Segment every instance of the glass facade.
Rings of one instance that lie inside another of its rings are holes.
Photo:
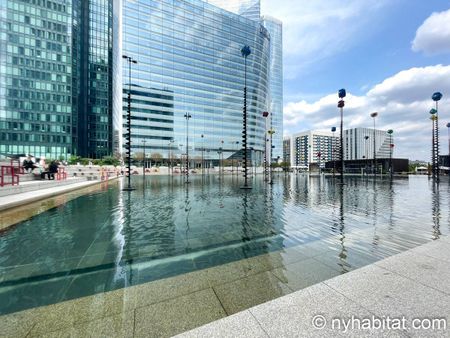
[[[282,22],[272,17],[264,16],[262,19],[262,23],[269,32],[271,38],[270,55],[270,76],[269,87],[270,91],[269,100],[269,107],[271,128],[276,132],[273,135],[273,146],[272,159],[276,160],[283,157],[283,59],[282,26]]]
[[[256,21],[260,21],[260,13],[261,11],[260,0],[205,0],[209,3],[226,10],[250,19]]]
[[[74,97],[74,153],[83,157],[98,158],[111,154],[113,149],[112,116],[112,107],[113,79],[112,71],[113,35],[113,0],[74,0],[73,4],[74,8],[74,56],[74,69],[78,72],[74,80],[74,87],[77,91]]]
[[[0,2],[0,155],[27,154],[56,158],[61,156],[65,157],[71,153],[72,135],[72,58],[71,54],[72,32],[72,7],[70,1],[62,0],[45,1],[41,0],[8,0]]]
[[[269,67],[270,40],[267,30],[257,22],[226,11],[200,0],[181,1],[145,0],[123,0],[122,53],[138,61],[131,68],[131,77],[127,62],[122,62],[123,90],[123,122],[127,112],[127,95],[130,82],[132,98],[131,108],[132,116],[132,153],[143,152],[144,142],[147,154],[159,154],[164,158],[171,156],[181,158],[186,151],[187,138],[189,142],[189,153],[192,158],[218,159],[220,152],[225,160],[237,153],[242,145],[242,123],[244,72],[244,59],[241,54],[243,45],[249,45],[252,51],[247,61],[249,147],[261,155],[264,149],[264,119],[261,113],[267,109],[269,85]],[[184,117],[188,113],[191,117],[187,134],[187,121]]]
[[[111,154],[112,150],[112,13],[113,0],[7,0],[0,3],[0,155],[29,154],[39,157],[56,158],[66,158],[72,154],[96,158]]]

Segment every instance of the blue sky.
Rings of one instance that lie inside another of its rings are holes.
[[[449,100],[450,90],[450,40],[450,2],[439,0],[308,0],[262,0],[262,12],[281,19],[284,24],[284,58],[285,134],[310,129],[328,129],[337,123],[336,91],[343,86],[351,94],[347,98],[346,127],[371,126],[369,114],[373,111],[378,111],[380,117],[376,124],[383,128],[393,128],[396,135],[396,156],[425,160],[429,159],[429,147],[431,130],[428,134],[429,121],[427,113],[432,106],[431,95],[434,91],[441,91],[444,95],[440,108],[441,125],[443,129],[450,118]],[[443,130],[442,134],[446,144],[447,130]],[[449,153],[446,146],[441,149],[441,153]]]

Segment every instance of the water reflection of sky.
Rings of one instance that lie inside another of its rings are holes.
[[[449,233],[449,185],[442,183],[437,189],[425,177],[413,177],[392,181],[374,181],[357,178],[349,179],[343,187],[331,179],[281,174],[275,178],[273,186],[266,185],[262,178],[257,178],[251,191],[242,191],[237,177],[225,177],[221,181],[216,177],[193,177],[191,184],[185,185],[181,178],[153,177],[134,177],[136,190],[130,193],[121,191],[119,183],[113,183],[106,190],[77,198],[32,218],[3,233],[0,241],[0,314],[129,286],[243,259],[300,245],[319,242],[335,252],[334,263],[343,271],[392,255]]]

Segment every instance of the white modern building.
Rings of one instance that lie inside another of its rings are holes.
[[[323,168],[326,162],[340,159],[340,136],[338,132],[334,133],[317,131],[306,131],[290,136],[285,136],[283,140],[283,161],[288,162],[292,168],[308,170],[312,164],[320,164]],[[376,130],[369,128],[354,128],[352,129],[344,130],[343,147],[344,145],[344,158],[346,161],[355,160],[374,159],[374,153],[377,159],[386,159],[390,157],[391,145],[394,144],[393,136],[388,134],[385,130]]]
[[[330,132],[310,131],[305,131],[284,138],[283,147],[283,156],[285,161],[289,162],[292,168],[308,170],[311,164],[320,164],[321,167],[324,167],[326,162],[339,159],[339,137]]]
[[[373,159],[375,154],[376,158],[390,158],[390,144],[393,143],[393,136],[388,135],[387,131],[370,128],[352,128],[354,129],[344,130],[344,160],[352,160]]]

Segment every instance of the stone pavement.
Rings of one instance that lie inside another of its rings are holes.
[[[346,273],[294,292],[285,289],[289,284],[274,278],[273,272],[265,271],[269,266],[278,265],[287,267],[298,263],[285,264],[300,257],[291,250],[258,256],[245,260],[139,285],[9,314],[0,317],[1,326],[0,337],[167,337],[181,333],[179,337],[299,337],[355,336],[359,337],[380,336],[396,337],[449,336],[448,328],[450,303],[450,238],[443,238],[359,269]],[[374,316],[383,319],[385,328],[372,329],[367,323]],[[412,329],[414,319],[421,319],[425,329]],[[395,324],[405,316],[405,327]],[[316,325],[324,326],[318,330],[311,324],[314,317]],[[251,307],[246,305],[256,301],[261,305]],[[236,283],[245,283],[247,288],[240,288]],[[245,290],[256,287],[256,292],[250,293]],[[248,299],[249,295],[259,296],[259,299]],[[277,299],[263,303],[269,296]],[[441,329],[426,329],[432,325]],[[354,330],[348,326],[353,321]],[[236,311],[243,307],[249,310]],[[311,261],[305,257],[304,262]]]
[[[219,320],[177,336],[181,338],[196,337],[346,337],[376,337],[380,336],[397,337],[450,337],[450,319],[450,237],[444,237],[439,240],[424,245],[304,289]]]

